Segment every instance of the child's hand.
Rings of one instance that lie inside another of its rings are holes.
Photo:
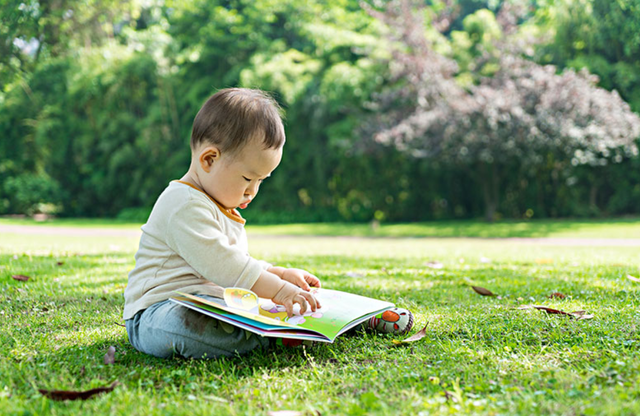
[[[287,312],[288,317],[293,316],[293,305],[297,302],[300,306],[300,315],[304,314],[307,310],[307,301],[311,307],[311,309],[314,313],[320,305],[319,303],[311,293],[303,291],[298,287],[285,281],[283,286],[271,300],[275,303],[284,306]]]
[[[292,268],[284,270],[281,276],[282,279],[291,283],[301,288],[306,291],[309,291],[313,287],[319,288],[321,285],[319,278],[312,274],[304,270]]]

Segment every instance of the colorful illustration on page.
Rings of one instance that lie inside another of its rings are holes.
[[[250,290],[241,288],[232,287],[224,289],[224,299],[227,306],[258,314],[260,313],[258,305],[259,303],[259,299],[257,295]]]

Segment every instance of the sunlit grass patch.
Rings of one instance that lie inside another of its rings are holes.
[[[0,409],[7,414],[219,414],[264,414],[278,409],[337,414],[640,414],[639,379],[640,284],[627,280],[626,274],[640,275],[637,247],[550,246],[470,239],[375,239],[292,237],[262,237],[249,240],[253,255],[278,264],[305,268],[319,275],[325,287],[385,299],[412,310],[416,319],[415,330],[427,326],[427,337],[406,347],[391,348],[394,337],[368,333],[342,336],[333,344],[316,344],[306,348],[259,351],[245,356],[206,361],[156,359],[137,352],[129,344],[121,320],[123,293],[135,250],[126,237],[69,236],[55,240],[3,234],[0,252]],[[113,392],[82,402],[54,402],[37,393],[39,388],[84,390],[108,385],[115,380],[121,383]],[[517,307],[526,304],[537,304],[566,311],[585,310],[594,315],[592,320],[580,320]],[[116,346],[116,363],[105,366],[103,358],[109,346]],[[479,296],[470,285],[483,286],[499,296]],[[15,274],[31,276],[25,283],[11,278]],[[561,292],[566,298],[549,298],[553,292]]]

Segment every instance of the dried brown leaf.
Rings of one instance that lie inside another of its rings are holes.
[[[446,401],[450,400],[453,402],[458,402],[458,400],[455,394],[449,391],[445,390],[443,390],[445,398],[448,400]]]
[[[575,311],[570,313],[572,316],[579,320],[584,319],[591,319],[595,316],[591,314],[587,314],[586,311],[581,310],[579,311]]]
[[[115,364],[115,351],[116,351],[114,346],[110,346],[107,352],[104,357],[104,361],[105,365]]]
[[[632,281],[638,283],[640,283],[640,278],[637,278],[631,275],[626,275],[627,278]]]
[[[119,383],[117,381],[106,387],[96,388],[84,391],[75,391],[55,390],[51,390],[39,389],[39,392],[44,396],[56,401],[73,400],[86,400],[94,396],[99,394],[111,392]]]
[[[409,337],[403,340],[392,340],[393,346],[400,346],[407,345],[411,343],[419,340],[425,337],[426,335],[426,330],[428,325],[425,325],[421,330]]]
[[[553,299],[555,298],[559,299],[563,299],[567,297],[563,294],[559,292],[554,292],[547,297]]]
[[[498,296],[489,290],[485,288],[476,286],[472,286],[472,289],[477,293],[483,296]]]
[[[592,319],[595,315],[586,314],[586,312],[582,310],[578,311],[571,312],[567,312],[560,310],[544,306],[536,305],[522,305],[516,309],[520,310],[529,309],[536,309],[544,311],[550,314],[554,314],[565,315],[571,318],[580,319]]]
[[[56,263],[59,267],[60,266],[64,265],[64,262],[63,261],[59,261]]]
[[[533,308],[540,310],[542,310],[550,314],[556,314],[567,315],[571,315],[570,313],[560,310],[544,306],[534,305],[533,304]]]
[[[21,281],[28,281],[30,278],[30,276],[22,275],[12,275],[11,277],[16,280]]]

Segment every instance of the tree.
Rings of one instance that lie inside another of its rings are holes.
[[[551,35],[538,52],[540,60],[560,66],[566,66],[578,69],[585,68],[600,78],[600,85],[609,90],[614,89],[618,91],[624,100],[628,102],[634,111],[640,112],[640,3],[636,0],[558,0],[547,4],[536,12],[538,25]]]
[[[442,29],[443,13],[434,16],[429,27],[424,22],[425,10],[410,0],[397,0],[389,3],[384,12],[368,7],[371,13],[390,27],[389,36],[393,46],[393,57],[388,63],[394,70],[390,86],[379,95],[376,104],[378,112],[373,118],[373,123],[361,129],[364,137],[373,137],[375,142],[393,146],[416,158],[437,159],[468,166],[470,179],[476,179],[484,193],[486,220],[493,221],[501,195],[501,190],[511,171],[537,165],[550,153],[567,168],[580,165],[600,165],[639,153],[634,139],[640,137],[640,119],[616,93],[596,87],[596,78],[585,70],[578,72],[570,69],[558,74],[555,67],[538,65],[525,55],[531,45],[514,24],[524,15],[506,2],[497,17],[499,32],[489,33],[490,47],[478,42],[468,44],[476,52],[467,54],[469,61],[466,66],[474,71],[469,82],[463,83],[455,77],[460,75],[458,63],[435,50],[443,39],[434,34],[434,28]],[[486,39],[488,34],[475,24],[479,39]],[[484,20],[493,15],[490,11],[484,10]]]

